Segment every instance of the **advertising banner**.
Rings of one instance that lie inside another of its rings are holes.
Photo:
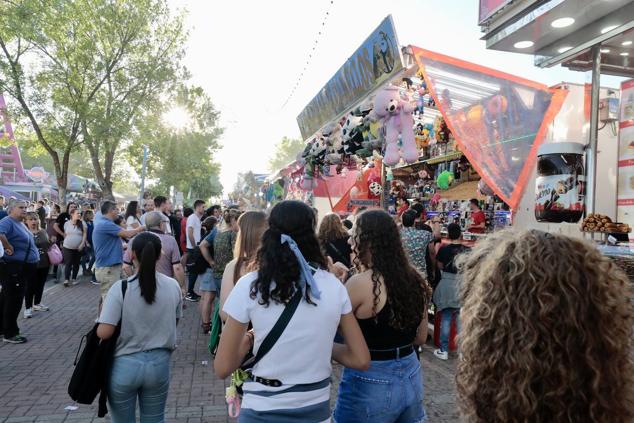
[[[479,24],[480,24],[491,16],[501,8],[507,4],[511,2],[511,0],[480,0],[479,5]]]
[[[372,91],[403,69],[403,63],[391,14],[384,19],[378,27],[355,52],[350,58],[335,74],[296,118],[304,141],[311,136],[327,123],[332,121],[353,107]]]
[[[618,186],[617,205],[618,221],[634,227],[634,79],[623,82],[621,85],[621,102],[619,128],[619,151],[618,174]],[[630,234],[630,240],[634,238],[634,234]]]
[[[535,165],[538,148],[545,138],[547,128],[559,111],[567,94],[566,90],[550,89],[545,85],[489,68],[418,48],[413,48],[415,56],[431,94],[462,151],[485,182],[505,203],[515,210],[519,204],[527,181]]]

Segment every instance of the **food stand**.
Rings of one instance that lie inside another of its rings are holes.
[[[633,277],[632,266],[624,264],[632,260],[634,250],[631,243],[617,240],[628,238],[620,231],[612,232],[614,228],[625,230],[634,226],[634,162],[632,153],[634,142],[634,81],[623,81],[620,87],[609,89],[601,87],[601,74],[634,78],[634,2],[625,0],[594,2],[590,0],[561,0],[545,2],[490,0],[481,0],[481,24],[487,48],[534,55],[536,67],[547,68],[560,65],[576,71],[591,72],[591,83],[583,87],[583,100],[578,99],[574,107],[584,110],[567,124],[572,136],[551,136],[551,142],[570,141],[581,143],[585,150],[585,205],[586,221],[568,224],[555,222],[538,224],[534,219],[526,221],[529,226],[540,226],[545,230],[590,238],[619,245],[601,246],[603,253],[614,257]],[[598,227],[602,231],[598,237],[587,231],[597,214],[614,226]],[[527,198],[522,201],[520,210],[532,208],[533,199]],[[634,241],[634,235],[630,232],[630,241]],[[605,233],[614,235],[611,240]]]

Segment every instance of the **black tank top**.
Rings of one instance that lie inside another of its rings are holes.
[[[388,350],[409,345],[415,340],[418,324],[409,330],[398,330],[393,328],[389,323],[391,315],[391,306],[386,302],[385,306],[377,313],[376,319],[372,317],[365,319],[357,319],[369,349],[372,350]]]

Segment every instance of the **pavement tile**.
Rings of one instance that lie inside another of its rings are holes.
[[[67,389],[81,337],[91,329],[97,316],[99,289],[82,277],[82,284],[69,288],[47,282],[43,302],[51,307],[51,311],[35,313],[32,319],[18,321],[22,333],[30,341],[22,345],[0,343],[0,423],[37,422],[59,423],[64,422],[109,422],[111,418],[100,419],[96,417],[97,405],[80,405],[78,410],[67,412],[64,407],[75,404],[67,395]],[[225,381],[217,379],[213,373],[213,362],[207,350],[207,336],[201,333],[197,305],[188,304],[178,328],[179,334],[179,347],[172,356],[171,382],[166,411],[166,422],[171,423],[199,423],[236,422],[227,416],[224,394],[226,385]],[[432,423],[453,423],[459,420],[456,406],[454,385],[455,359],[444,362],[433,358],[433,347],[428,345],[423,348],[421,359],[425,389],[425,407]],[[334,365],[331,404],[335,403],[341,368]]]

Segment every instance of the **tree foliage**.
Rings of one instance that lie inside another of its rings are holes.
[[[192,119],[184,128],[172,128],[164,120],[162,112],[144,116],[138,128],[138,135],[127,149],[128,160],[140,174],[143,154],[143,145],[147,145],[149,150],[147,172],[147,177],[154,192],[169,192],[170,187],[184,193],[185,198],[208,198],[222,194],[222,186],[219,181],[220,165],[213,160],[214,153],[220,148],[219,139],[223,131],[218,125],[219,113],[214,107],[210,99],[200,87],[189,87],[181,86],[170,101],[174,106],[184,108]]]
[[[269,160],[269,164],[268,166],[270,171],[274,172],[284,167],[296,159],[299,153],[300,153],[304,150],[305,146],[304,142],[300,139],[284,137],[277,143],[273,155]]]

